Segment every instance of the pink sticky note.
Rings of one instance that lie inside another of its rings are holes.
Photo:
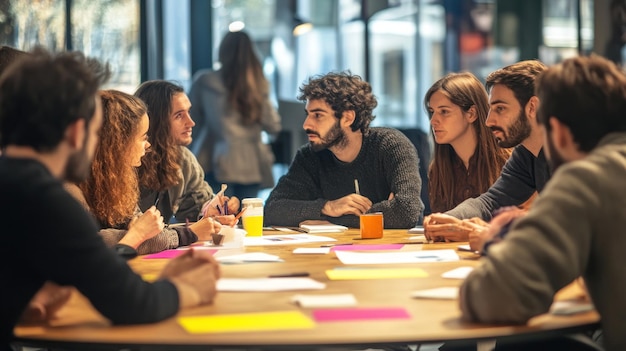
[[[331,250],[336,250],[334,251],[341,250],[346,251],[351,250],[349,251],[364,250],[398,250],[400,249],[405,245],[401,244],[358,244],[356,245],[338,245],[331,248]]]
[[[318,322],[348,321],[365,320],[397,319],[410,319],[411,317],[404,308],[347,308],[345,309],[319,309],[313,311],[313,318]]]
[[[174,258],[179,256],[188,251],[186,250],[167,250],[144,256],[145,259],[163,259]]]
[[[170,250],[166,250],[156,253],[144,256],[143,258],[146,259],[168,259],[177,257],[187,252],[189,250],[180,250],[172,249]],[[208,251],[212,254],[213,254],[217,251],[213,249],[211,250],[205,250],[203,251]]]

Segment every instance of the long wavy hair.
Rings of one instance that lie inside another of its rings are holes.
[[[103,122],[100,132],[100,140],[95,152],[90,175],[86,180],[79,184],[91,211],[102,225],[106,227],[116,227],[126,225],[134,214],[139,197],[138,179],[136,167],[131,164],[129,149],[138,131],[139,124],[142,118],[148,112],[145,104],[139,99],[131,95],[115,90],[105,90],[98,93],[102,100],[103,116]]]
[[[264,75],[260,61],[256,54],[253,43],[250,38],[245,32],[240,31],[227,33],[221,42],[218,53],[218,57],[221,64],[221,75],[224,85],[228,92],[228,101],[229,105],[240,113],[243,124],[250,125],[259,122],[261,118],[263,102],[266,98],[269,89],[269,85]]]
[[[163,80],[153,80],[142,83],[134,95],[146,104],[150,118],[149,135],[149,141],[151,145],[151,152],[144,156],[139,172],[140,187],[157,191],[163,191],[179,183],[179,161],[181,157],[181,151],[176,141],[170,134],[170,119],[173,97],[178,94],[184,93],[184,89],[175,83]]]
[[[462,73],[450,73],[433,84],[426,94],[423,103],[428,113],[430,99],[435,92],[440,91],[454,104],[460,107],[462,111],[467,112],[474,105],[477,117],[472,125],[476,133],[477,141],[475,153],[478,167],[478,174],[474,175],[479,181],[479,190],[482,194],[494,183],[499,176],[502,168],[510,156],[510,150],[499,147],[489,128],[485,124],[489,109],[488,95],[483,85],[473,74],[466,72]],[[456,184],[453,175],[453,163],[457,156],[453,147],[449,144],[435,144],[433,158],[430,165],[428,174],[429,184],[429,198],[432,204],[439,203],[438,207],[443,207],[451,210],[455,205],[453,197]]]

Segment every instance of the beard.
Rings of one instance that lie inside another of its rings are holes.
[[[88,133],[83,143],[83,146],[80,151],[78,151],[69,157],[64,171],[65,176],[65,180],[75,184],[79,183],[86,179],[89,175],[91,170],[91,166],[93,155],[89,155],[87,150],[89,143],[90,137]],[[88,131],[88,126],[86,126],[86,131]]]
[[[508,132],[502,128],[497,126],[491,127],[491,131],[501,131],[504,135],[503,139],[497,139],[497,143],[500,147],[505,148],[509,148],[514,147],[522,143],[525,139],[529,137],[532,129],[524,110],[522,109],[518,115],[516,119],[508,128]]]
[[[69,158],[65,168],[65,180],[76,184],[81,182],[86,179],[89,175],[91,168],[91,162],[90,158],[87,154],[84,146],[82,149],[71,156]]]
[[[320,139],[320,143],[314,143],[312,140],[310,143],[311,148],[316,152],[336,146],[344,147],[347,143],[347,138],[345,132],[341,129],[339,119],[334,126],[328,131],[324,137],[323,137],[318,133],[311,130],[306,130],[306,134],[313,134],[317,135]]]
[[[558,152],[555,147],[551,137],[547,134],[546,141],[548,150],[547,157],[548,164],[552,173],[552,174],[561,166],[567,162]]]

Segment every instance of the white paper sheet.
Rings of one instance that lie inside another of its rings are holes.
[[[452,279],[461,279],[461,280],[465,279],[474,268],[469,266],[462,266],[464,267],[459,267],[449,271],[443,273],[442,276],[443,278]]]
[[[299,295],[294,295],[291,299],[292,302],[304,308],[340,307],[355,306],[357,305],[357,301],[353,294],[338,294],[316,295],[307,295],[297,294]]]
[[[335,253],[342,263],[347,264],[380,264],[403,263],[437,262],[450,261],[458,261],[459,257],[455,251],[450,249],[445,250],[406,251],[386,252],[365,252],[343,251],[335,251]]]
[[[414,291],[411,293],[411,297],[416,298],[432,299],[436,299],[453,300],[458,298],[459,292],[459,287],[440,287],[438,288],[429,289]]]
[[[413,234],[424,234],[424,227],[422,226],[418,226],[408,229],[408,233]]]
[[[325,288],[326,284],[314,280],[310,278],[303,278],[298,278],[240,278],[222,278],[217,281],[217,291],[224,292],[228,291],[233,292],[276,291],[305,290],[320,290]]]
[[[312,235],[308,234],[293,234],[289,235],[275,235],[253,236],[252,237],[248,236],[244,238],[244,246],[255,246],[278,245],[290,245],[306,243],[337,241],[336,239],[328,237]]]
[[[217,261],[224,263],[234,263],[257,262],[283,262],[283,260],[278,256],[265,253],[261,252],[254,252],[250,253],[238,254],[234,255],[218,256],[215,257]]]
[[[297,248],[293,250],[294,255],[295,254],[326,254],[330,253],[331,247],[321,247],[319,248]]]
[[[579,313],[583,313],[595,309],[592,303],[588,301],[584,300],[567,300],[565,301],[557,301],[553,303],[550,309],[550,312],[555,315],[571,315]]]

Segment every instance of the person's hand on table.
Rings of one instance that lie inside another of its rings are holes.
[[[473,229],[469,233],[469,239],[468,239],[471,250],[478,252],[482,251],[484,244],[489,238],[489,231],[490,225],[486,222],[479,218],[475,217],[475,218],[464,220],[466,226],[467,226]]]
[[[372,204],[371,200],[364,196],[356,194],[351,194],[335,200],[328,200],[322,209],[322,214],[332,217],[338,217],[350,214],[358,216],[367,212],[371,208]]]
[[[20,322],[25,323],[39,323],[53,319],[60,308],[66,304],[70,297],[73,289],[72,287],[64,286],[60,286],[52,282],[46,282],[31,300],[26,308],[23,312],[20,318]]]
[[[426,216],[423,222],[424,234],[427,240],[451,242],[452,241],[467,241],[469,237],[469,233],[472,229],[472,227],[467,225],[461,220],[452,216],[442,213],[436,213]]]
[[[498,210],[494,213],[494,216],[485,229],[470,234],[470,247],[474,250],[484,252],[487,244],[495,243],[500,241],[508,231],[510,226],[514,220],[526,214],[527,210],[511,206],[512,207],[505,207]]]
[[[217,221],[210,217],[206,217],[201,219],[193,224],[189,225],[189,229],[190,229],[197,235],[199,240],[211,240],[211,234],[219,233],[221,229],[222,225]]]
[[[128,226],[128,230],[124,237],[118,242],[121,244],[127,245],[136,249],[145,241],[156,236],[156,235],[162,231],[165,225],[163,218],[159,210],[154,206],[152,206],[142,214],[132,219]]]
[[[189,249],[186,253],[171,260],[164,268],[160,275],[160,279],[167,279],[173,282],[179,291],[180,305],[182,307],[196,306],[202,304],[212,303],[217,292],[216,287],[216,282],[220,277],[220,272],[219,263],[213,258],[212,254],[206,251]]]

